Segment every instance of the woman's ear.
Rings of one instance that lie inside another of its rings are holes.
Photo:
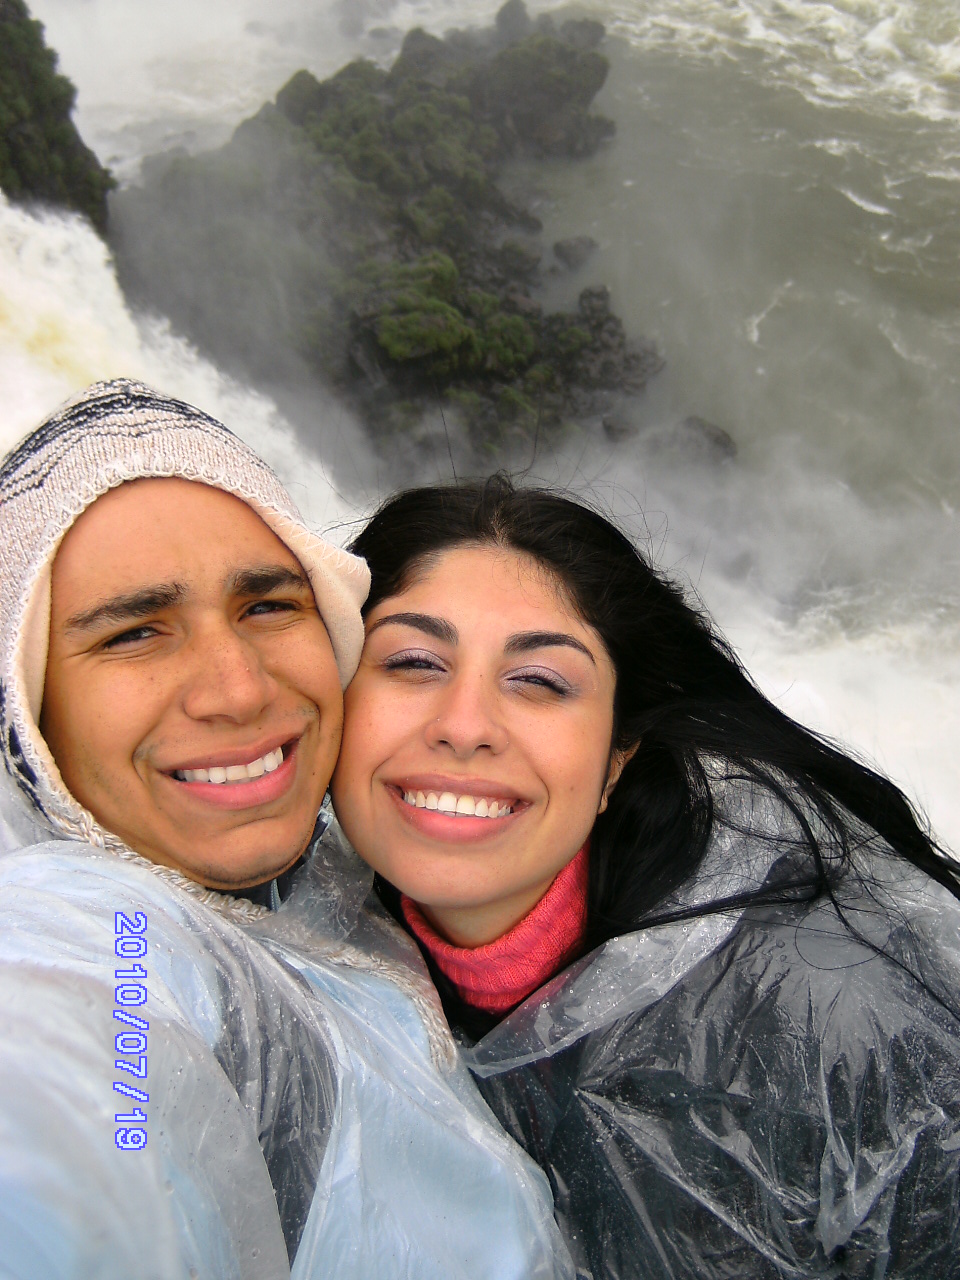
[[[624,768],[636,752],[640,744],[639,742],[624,750],[614,750],[611,755],[607,778],[601,796],[598,811],[598,815],[604,812],[608,805],[609,799],[621,776]]]

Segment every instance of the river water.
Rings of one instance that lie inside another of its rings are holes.
[[[619,124],[614,143],[588,162],[512,173],[545,224],[545,241],[586,231],[600,247],[577,279],[553,286],[558,304],[583,285],[605,280],[629,331],[655,337],[668,363],[638,406],[640,436],[615,444],[589,431],[536,463],[539,473],[605,504],[703,599],[762,687],[794,716],[854,747],[897,779],[929,815],[940,838],[960,850],[960,265],[960,21],[954,0],[625,0],[579,7],[607,22],[612,73],[598,105]],[[84,137],[123,182],[136,181],[142,156],[173,145],[196,149],[218,144],[302,65],[324,77],[353,55],[391,57],[402,31],[418,23],[435,30],[490,21],[499,5],[481,0],[172,0],[32,0],[79,94],[77,120]],[[62,399],[96,377],[133,374],[202,405],[245,434],[279,468],[314,523],[343,531],[382,487],[372,466],[342,462],[366,454],[357,428],[336,404],[318,406],[321,436],[306,443],[269,400],[227,378],[159,320],[129,313],[102,244],[77,219],[30,216],[0,202],[0,443],[4,448]],[[738,443],[736,460],[710,467],[655,445],[691,413],[725,427]]]

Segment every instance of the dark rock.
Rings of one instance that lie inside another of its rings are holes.
[[[553,252],[562,265],[569,270],[576,270],[583,266],[598,246],[595,240],[586,235],[580,235],[555,242],[553,246]]]
[[[510,282],[504,290],[503,298],[505,307],[525,316],[538,319],[542,316],[543,310],[540,304],[530,297],[518,283]]]
[[[532,23],[523,0],[508,0],[496,15],[496,30],[501,42],[510,44],[518,42],[529,35],[533,27]]]
[[[578,309],[581,316],[591,324],[604,321],[610,314],[611,304],[610,291],[606,285],[588,287],[583,290],[579,297]]]
[[[45,45],[42,23],[31,19],[23,0],[0,0],[0,187],[11,200],[40,202],[80,212],[102,233],[107,227],[107,194],[115,185],[113,178],[83,142],[71,119],[77,91],[69,80],[57,71],[57,54]]]
[[[665,362],[653,341],[641,338],[626,341],[624,355],[625,385],[633,389],[639,389],[652,377],[664,368]]]
[[[635,437],[638,433],[638,428],[632,418],[618,406],[602,417],[602,428],[607,438],[614,442],[620,442]]]
[[[532,278],[539,266],[541,258],[541,254],[535,246],[516,239],[511,239],[504,242],[500,249],[499,260],[504,271],[507,275],[525,280]]]
[[[605,28],[601,22],[591,19],[567,20],[562,25],[559,32],[559,38],[573,47],[585,51],[595,50],[605,37]]]
[[[580,51],[551,36],[535,34],[500,51],[487,65],[475,73],[467,91],[479,115],[491,123],[511,149],[546,156],[585,156],[591,154],[616,130],[611,120],[589,114],[589,106],[605,82],[609,67],[606,58],[594,51]]]
[[[691,460],[714,464],[719,464],[731,461],[737,454],[737,446],[731,435],[724,429],[696,415],[692,415],[672,429],[670,443]]]

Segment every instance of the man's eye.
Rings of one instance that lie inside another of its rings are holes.
[[[151,638],[157,634],[155,627],[144,625],[129,629],[111,637],[102,643],[102,649],[114,649],[138,643]]]
[[[299,606],[290,600],[272,599],[266,599],[253,602],[246,608],[244,616],[251,617],[263,617],[278,613],[294,612]]]

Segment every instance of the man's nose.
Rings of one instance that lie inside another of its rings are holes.
[[[223,621],[199,629],[191,638],[185,673],[182,702],[184,710],[191,718],[201,720],[223,718],[243,723],[255,719],[277,694],[277,683],[265,667],[257,648],[237,633],[227,622]]]
[[[440,690],[438,700],[432,708],[437,713],[426,728],[428,744],[433,747],[450,749],[458,758],[467,758],[475,752],[486,749],[495,754],[504,750],[508,742],[508,736],[494,682],[479,674],[465,675],[454,678]]]

